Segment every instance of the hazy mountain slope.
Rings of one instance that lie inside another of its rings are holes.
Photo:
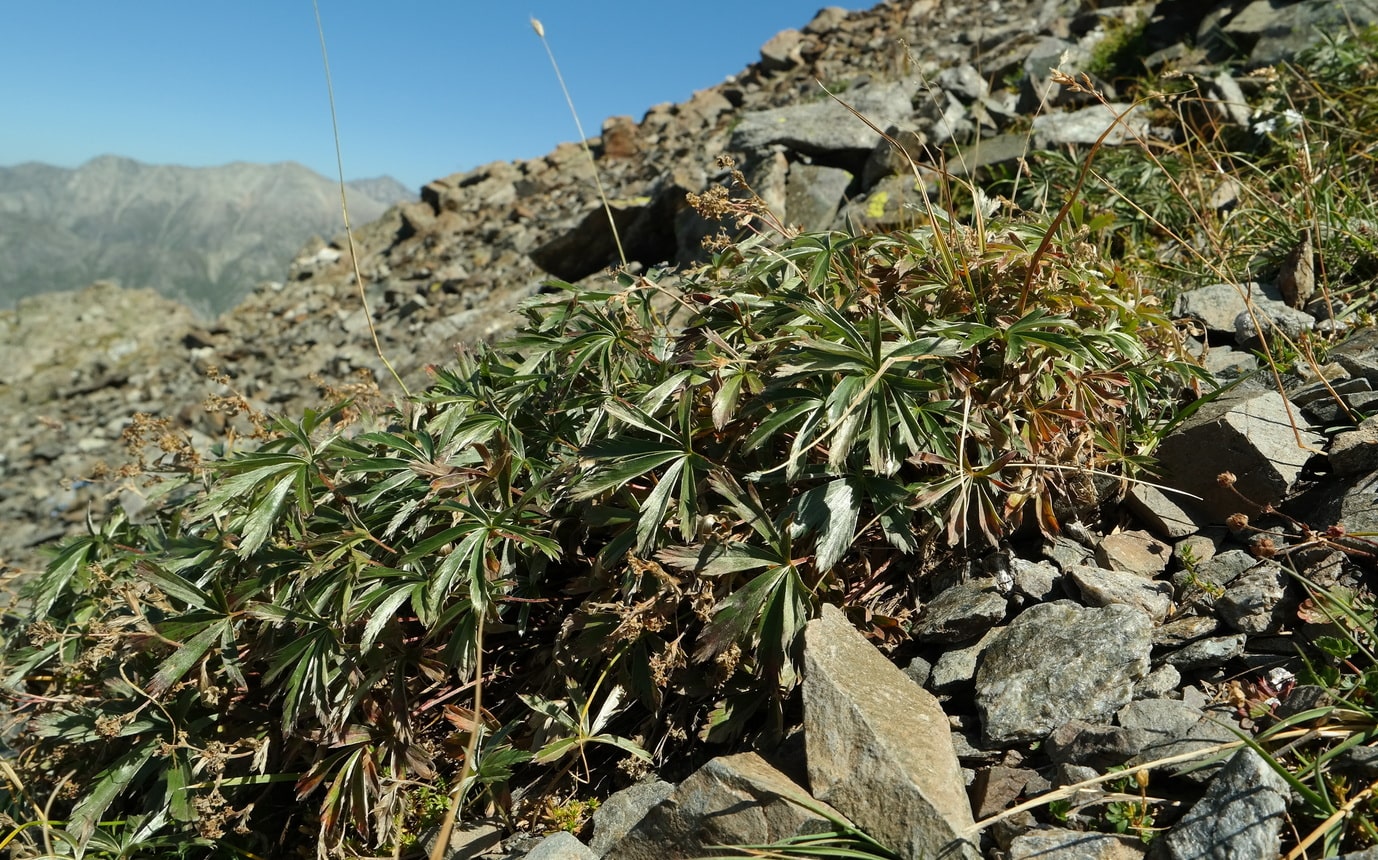
[[[281,280],[294,253],[313,235],[331,236],[341,229],[338,184],[295,163],[269,165],[238,163],[208,168],[150,165],[115,156],[102,156],[72,170],[32,162],[0,170],[0,303],[7,308],[22,296],[81,287],[98,279],[114,279],[129,287],[150,287],[205,314],[216,314],[238,303],[260,280]],[[392,204],[416,197],[394,179],[383,177],[349,183],[351,216],[361,223],[377,218]]]

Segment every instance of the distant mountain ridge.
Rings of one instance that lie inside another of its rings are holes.
[[[314,235],[330,237],[342,229],[338,183],[296,163],[254,164],[241,162],[205,168],[144,164],[128,158],[106,154],[73,169],[32,162],[0,169],[0,298],[0,307],[11,307],[22,296],[79,288],[97,280],[115,280],[128,287],[150,287],[208,317],[233,307],[262,280],[282,280],[294,255]],[[393,204],[415,199],[417,195],[390,176],[347,182],[351,219],[361,224],[377,219]]]

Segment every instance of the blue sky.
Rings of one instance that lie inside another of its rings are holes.
[[[528,22],[540,18],[588,134],[597,134],[604,117],[623,113],[638,119],[655,103],[681,101],[757,60],[760,45],[781,29],[804,26],[826,0],[640,0],[529,0],[524,4],[467,0],[319,0],[334,81],[346,178],[389,174],[412,186],[491,161],[540,156],[577,134],[544,50]],[[311,0],[39,0],[3,4],[0,23],[0,166],[35,160],[70,167],[101,154],[119,154],[147,162],[202,166],[238,161],[297,161],[333,178],[336,171],[326,91]],[[866,8],[870,3],[843,3],[846,8]]]

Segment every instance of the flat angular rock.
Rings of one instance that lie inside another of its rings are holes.
[[[449,844],[444,853],[446,860],[465,860],[479,856],[500,846],[502,841],[503,830],[500,825],[491,821],[475,821],[473,822],[457,822],[451,834]],[[427,857],[432,853],[440,834],[439,826],[428,830],[420,840]]]
[[[654,807],[603,855],[608,860],[681,860],[710,854],[722,846],[766,843],[797,835],[821,832],[832,827],[828,820],[810,811],[806,805],[818,806],[804,790],[752,752],[713,759],[680,784],[667,799]]]
[[[1034,562],[1014,557],[1010,561],[1016,592],[1038,602],[1046,601],[1057,589],[1063,575],[1053,563],[1046,561]]]
[[[1337,475],[1354,475],[1373,471],[1378,468],[1378,420],[1367,418],[1355,430],[1337,434],[1333,440],[1327,455],[1332,468]]]
[[[1165,571],[1171,554],[1171,547],[1141,529],[1114,533],[1101,540],[1096,549],[1096,558],[1102,567],[1150,578]]]
[[[917,162],[923,158],[924,148],[928,143],[927,134],[913,128],[891,128],[888,133],[894,144],[882,138],[873,150],[863,169],[861,177],[863,188],[870,189],[883,179],[891,176],[908,175],[913,178],[911,159]]]
[[[850,172],[839,168],[799,163],[795,163],[790,168],[786,188],[785,218],[788,224],[801,227],[806,231],[817,231],[826,229],[831,225],[853,176]]]
[[[1264,560],[1251,568],[1231,584],[1215,604],[1216,615],[1229,626],[1242,633],[1255,634],[1278,632],[1286,619],[1285,604],[1290,577],[1276,561]]]
[[[1052,80],[1052,69],[1074,69],[1083,65],[1087,55],[1085,51],[1072,43],[1050,36],[1044,36],[1022,50],[1022,74],[1017,109],[1024,114],[1047,115],[1050,107],[1064,105],[1078,97]]]
[[[969,103],[978,101],[990,95],[989,84],[977,69],[969,63],[944,69],[937,74],[937,84],[945,91],[956,96]]]
[[[653,808],[665,800],[673,793],[675,786],[662,780],[656,780],[636,784],[616,792],[607,798],[592,815],[593,834],[589,841],[589,847],[600,856],[604,854]]]
[[[1116,720],[1129,734],[1130,745],[1135,749],[1135,754],[1156,755],[1157,751],[1187,736],[1192,729],[1204,716],[1202,711],[1189,703],[1170,699],[1146,699],[1130,702],[1116,714]]]
[[[1370,3],[1353,0],[1341,3],[1334,0],[1305,0],[1299,3],[1277,6],[1265,0],[1256,0],[1237,13],[1224,27],[1226,35],[1244,47],[1253,46],[1248,59],[1251,67],[1272,65],[1289,58],[1322,38],[1322,34],[1362,29],[1378,20],[1378,9]]]
[[[1195,319],[1204,325],[1208,333],[1223,336],[1232,336],[1235,331],[1235,320],[1249,301],[1274,301],[1285,306],[1280,293],[1271,288],[1266,289],[1255,281],[1242,284],[1216,283],[1193,289],[1180,294],[1174,306],[1173,316]]]
[[[1124,605],[1141,610],[1155,622],[1163,622],[1172,606],[1173,585],[1168,582],[1150,579],[1137,574],[1087,566],[1071,568],[1067,577],[1080,593],[1084,603],[1093,606]]]
[[[836,30],[848,18],[848,11],[844,7],[830,6],[819,10],[814,17],[804,28],[804,32],[810,34],[825,34]]]
[[[1174,667],[1170,665],[1163,665],[1156,668],[1145,678],[1135,686],[1135,694],[1136,698],[1147,700],[1169,697],[1176,692],[1181,682],[1180,672]]]
[[[1138,737],[1123,727],[1100,724],[1092,724],[1082,720],[1072,720],[1059,726],[1048,735],[1044,742],[1044,748],[1051,761],[1060,764],[1070,764],[1093,767],[1101,770],[1120,765],[1138,753],[1138,749],[1134,744]]]
[[[762,66],[766,69],[772,71],[786,70],[803,63],[801,52],[804,36],[799,30],[788,29],[778,33],[763,45],[760,51]]]
[[[1180,648],[1192,642],[1215,634],[1219,629],[1219,622],[1213,616],[1181,616],[1156,628],[1153,634],[1153,643],[1156,648],[1171,649]]]
[[[1287,782],[1252,749],[1244,749],[1234,755],[1216,776],[1203,796],[1164,837],[1168,855],[1175,860],[1195,860],[1199,858],[1261,858],[1278,856],[1289,793]]]
[[[1122,121],[1117,121],[1116,117],[1130,107],[1125,104],[1092,105],[1069,113],[1058,111],[1037,115],[1032,121],[1034,147],[1040,149],[1053,148],[1067,144],[1093,145],[1109,128],[1105,141],[1106,145],[1119,145],[1132,138],[1130,131],[1141,137],[1149,130],[1147,120],[1131,111]]]
[[[1199,639],[1181,648],[1164,655],[1163,662],[1176,667],[1181,671],[1191,671],[1199,669],[1222,666],[1243,653],[1246,638],[1244,634],[1237,634]]]
[[[525,860],[597,860],[599,855],[570,833],[565,831],[556,831],[547,836],[526,853]]]
[[[1192,587],[1223,591],[1225,587],[1236,580],[1257,563],[1257,559],[1244,550],[1232,549],[1214,555],[1189,566],[1186,570],[1174,574],[1173,581],[1181,589],[1185,590]]]
[[[1303,422],[1299,409],[1289,410],[1280,394],[1271,390],[1252,390],[1238,394],[1228,394],[1202,408],[1161,442],[1157,454],[1168,482],[1203,499],[1191,504],[1219,522],[1236,513],[1255,513],[1254,505],[1278,504],[1300,475],[1302,469],[1313,452],[1321,450],[1324,438],[1301,427],[1294,433],[1293,422]],[[1219,485],[1216,475],[1227,471],[1236,475],[1236,487],[1249,503]]]
[[[913,634],[918,641],[951,643],[965,641],[981,635],[1004,619],[1007,609],[1007,600],[996,588],[994,580],[988,578],[959,583],[944,590],[923,607],[923,613],[914,627]]]
[[[1190,512],[1179,503],[1177,494],[1169,494],[1147,484],[1137,483],[1131,485],[1126,494],[1125,503],[1148,529],[1159,537],[1168,540],[1176,540],[1196,533],[1199,529]]]
[[[1031,783],[1042,781],[1037,772],[1029,769],[996,765],[980,770],[971,786],[970,791],[977,818],[982,819],[994,815],[1011,806]]]
[[[735,151],[761,150],[777,144],[807,155],[815,155],[840,150],[864,150],[867,155],[876,144],[880,136],[840,104],[828,97],[827,100],[743,114],[730,139],[729,148]],[[909,88],[901,84],[874,84],[837,95],[881,128],[903,124],[912,114]]]
[[[1008,855],[1009,860],[1138,860],[1146,855],[1147,847],[1141,840],[1128,835],[1087,832],[1062,829],[1047,829],[1032,831],[1015,837],[1010,844]]]
[[[986,737],[993,743],[1018,743],[1042,738],[1057,726],[1072,719],[1101,722],[1131,700],[1135,683],[1148,674],[1152,621],[1143,611],[1122,605],[1086,609],[1067,600],[1033,606],[1012,621],[987,649],[976,677],[976,702]]]
[[[1003,628],[996,628],[989,631],[977,642],[964,648],[944,650],[932,668],[927,685],[933,690],[940,693],[947,693],[958,687],[968,684],[973,680],[980,657],[988,646]]]
[[[863,225],[869,229],[887,229],[897,227],[911,226],[917,222],[923,209],[926,193],[931,194],[933,189],[917,181],[911,172],[904,171],[880,179],[866,194],[859,196],[844,206],[834,226],[839,227],[848,222]],[[931,171],[925,168],[920,175],[931,175]]]
[[[1204,758],[1223,743],[1236,742],[1239,736],[1234,731],[1239,729],[1238,720],[1230,707],[1221,705],[1206,707],[1200,719],[1183,733],[1178,734],[1175,739],[1157,738],[1126,763],[1131,767],[1165,758],[1188,754],[1199,754]],[[1199,767],[1189,760],[1186,764],[1174,766],[1173,774],[1197,783],[1205,783],[1223,766],[1219,763],[1203,768]],[[1130,729],[1132,734],[1138,729]]]
[[[834,606],[825,606],[821,615],[805,627],[803,698],[805,735],[810,783],[815,796],[837,808],[863,829],[904,858],[978,858],[977,848],[961,836],[973,822],[946,715],[935,698],[915,684],[865,640]]]
[[[1245,349],[1252,350],[1261,348],[1260,328],[1267,332],[1279,332],[1293,340],[1301,337],[1303,333],[1315,327],[1316,319],[1307,313],[1277,302],[1256,302],[1251,311],[1242,311],[1234,320],[1234,335],[1236,344]]]

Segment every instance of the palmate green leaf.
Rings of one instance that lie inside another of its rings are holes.
[[[887,541],[901,551],[908,554],[917,553],[922,547],[913,523],[913,515],[909,505],[914,493],[911,487],[892,479],[862,474],[854,478],[857,493],[867,499],[876,516]]]
[[[96,557],[101,548],[101,542],[94,535],[83,535],[63,543],[57,555],[34,582],[33,586],[25,589],[31,596],[33,603],[32,617],[36,619],[48,617],[52,608],[64,593],[84,586],[87,565]]]
[[[162,695],[197,665],[208,650],[215,644],[223,640],[232,640],[233,629],[232,620],[228,617],[223,616],[216,620],[206,623],[203,629],[182,643],[176,651],[162,662],[148,685],[148,693],[155,698]]]
[[[299,723],[310,718],[323,720],[329,707],[328,680],[336,673],[333,665],[342,655],[334,631],[325,625],[300,633],[277,651],[274,659],[263,678],[263,684],[269,685],[286,671],[291,670],[281,687],[284,694],[281,722],[284,731],[291,734]]]
[[[834,474],[842,472],[850,456],[857,437],[869,417],[870,407],[864,390],[865,382],[861,377],[847,377],[840,381],[828,399],[829,429],[834,431],[828,440],[828,461],[830,469]]]
[[[734,372],[723,375],[720,379],[720,384],[712,399],[711,414],[714,428],[721,431],[734,416],[739,397],[744,383],[749,378],[749,372],[745,369],[737,368]]]
[[[710,546],[688,546],[668,547],[658,552],[655,558],[678,569],[708,577],[714,577],[777,566],[784,563],[779,554],[764,548],[743,542],[734,542],[726,545]]]
[[[637,407],[619,400],[610,398],[604,402],[604,409],[609,415],[626,424],[636,427],[665,439],[675,439],[678,435],[672,428]]]
[[[423,618],[432,617],[447,603],[454,592],[463,590],[469,597],[471,604],[482,607],[487,605],[487,564],[490,554],[488,530],[480,523],[472,523],[466,534],[435,570],[426,592]],[[466,574],[461,587],[456,582],[461,571]]]
[[[307,468],[310,462],[301,456],[265,451],[258,451],[242,455],[234,459],[215,463],[214,467],[219,474],[229,476],[220,479],[199,510],[204,511],[223,509],[229,502],[253,495],[262,487],[284,474]]]
[[[1042,346],[1057,354],[1085,359],[1104,359],[1071,319],[1050,314],[1042,308],[1036,308],[1011,324],[1004,330],[1003,337],[1008,349],[1007,360],[1022,358],[1024,351],[1032,345]],[[1067,333],[1065,329],[1071,329],[1074,333]]]
[[[586,449],[585,457],[597,465],[597,470],[581,478],[574,492],[575,499],[590,499],[610,490],[618,488],[676,459],[684,459],[685,453],[683,449],[672,444],[647,440],[618,439]]]
[[[637,402],[636,409],[639,414],[647,416],[655,414],[669,397],[678,391],[698,374],[694,369],[688,369],[673,374],[668,378],[648,391]]]
[[[0,683],[7,689],[13,689],[22,684],[27,676],[45,664],[59,653],[60,642],[51,642],[39,648],[33,648],[17,652],[11,651],[5,655],[5,668],[9,670]]]
[[[186,755],[175,751],[169,755],[169,765],[164,771],[166,779],[165,790],[165,802],[173,819],[182,822],[190,822],[197,819],[191,796],[187,788],[193,781],[190,766]]]
[[[757,626],[756,644],[764,673],[767,678],[778,678],[796,639],[808,621],[810,601],[807,596],[807,589],[802,581],[796,568],[790,566],[788,574],[777,587],[771,590],[762,608]]]
[[[759,408],[768,408],[773,409],[742,442],[742,451],[746,453],[756,450],[770,440],[798,417],[812,410],[820,410],[824,404],[823,398],[802,388],[789,388],[775,391],[757,401]]]
[[[751,721],[768,701],[756,690],[751,688],[731,693],[715,704],[704,721],[698,734],[699,738],[707,743],[728,744],[735,742],[747,729]]]
[[[423,579],[414,579],[380,589],[359,601],[358,608],[359,613],[368,612],[369,618],[360,637],[359,649],[365,653],[372,648],[378,637],[388,624],[396,620],[395,616],[399,608],[408,601],[419,603],[424,593],[425,583]]]
[[[567,732],[577,734],[580,730],[579,722],[573,715],[575,711],[569,702],[562,700],[558,701],[531,694],[519,694],[519,697],[528,708],[549,720],[552,724],[560,727]]]
[[[635,757],[647,762],[653,761],[651,754],[631,739],[615,735],[599,734],[591,738],[590,742],[613,746],[624,751]]]
[[[670,500],[681,473],[685,471],[686,457],[682,456],[670,464],[642,505],[637,526],[637,552],[647,553],[654,545],[660,526],[664,523]]]
[[[777,673],[795,638],[807,620],[808,611],[807,590],[793,564],[775,567],[764,572],[723,600],[714,608],[712,617],[700,633],[694,659],[701,661],[711,659],[732,645],[746,640],[751,632],[763,666],[768,674]]]
[[[429,441],[427,434],[418,434],[415,439],[400,434],[376,431],[362,434],[353,440],[356,444],[375,446],[397,452],[398,457],[392,458],[395,462],[404,463],[411,460],[429,460],[435,455],[434,448],[430,446],[422,447],[417,443]]]
[[[772,549],[785,546],[788,541],[788,536],[782,533],[774,521],[765,510],[753,487],[750,487],[745,491],[732,474],[722,469],[713,469],[709,476],[709,485],[719,496],[726,500],[742,521],[760,536]],[[780,563],[788,562],[788,552],[779,554]]]
[[[820,571],[829,571],[846,553],[853,543],[860,506],[850,482],[846,479],[837,479],[823,486],[810,489],[799,496],[795,503],[798,514],[795,525],[798,534],[815,533],[814,566]]]
[[[146,581],[154,585],[166,595],[184,603],[190,608],[208,610],[225,608],[216,599],[193,583],[182,577],[164,570],[153,562],[146,562],[140,565],[140,575]]]
[[[295,489],[298,507],[305,516],[312,508],[307,477],[310,463],[303,458],[292,455],[253,453],[221,466],[222,470],[235,472],[213,491],[195,513],[197,519],[222,511],[233,502],[253,498],[250,508],[233,520],[234,527],[243,530],[236,554],[245,559],[258,550],[271,532],[288,494]],[[260,489],[270,481],[273,486],[265,493]]]
[[[79,856],[91,838],[97,825],[113,802],[131,783],[152,757],[162,739],[155,737],[138,747],[126,753],[90,780],[91,789],[77,802],[71,813],[67,829],[76,836]]]

